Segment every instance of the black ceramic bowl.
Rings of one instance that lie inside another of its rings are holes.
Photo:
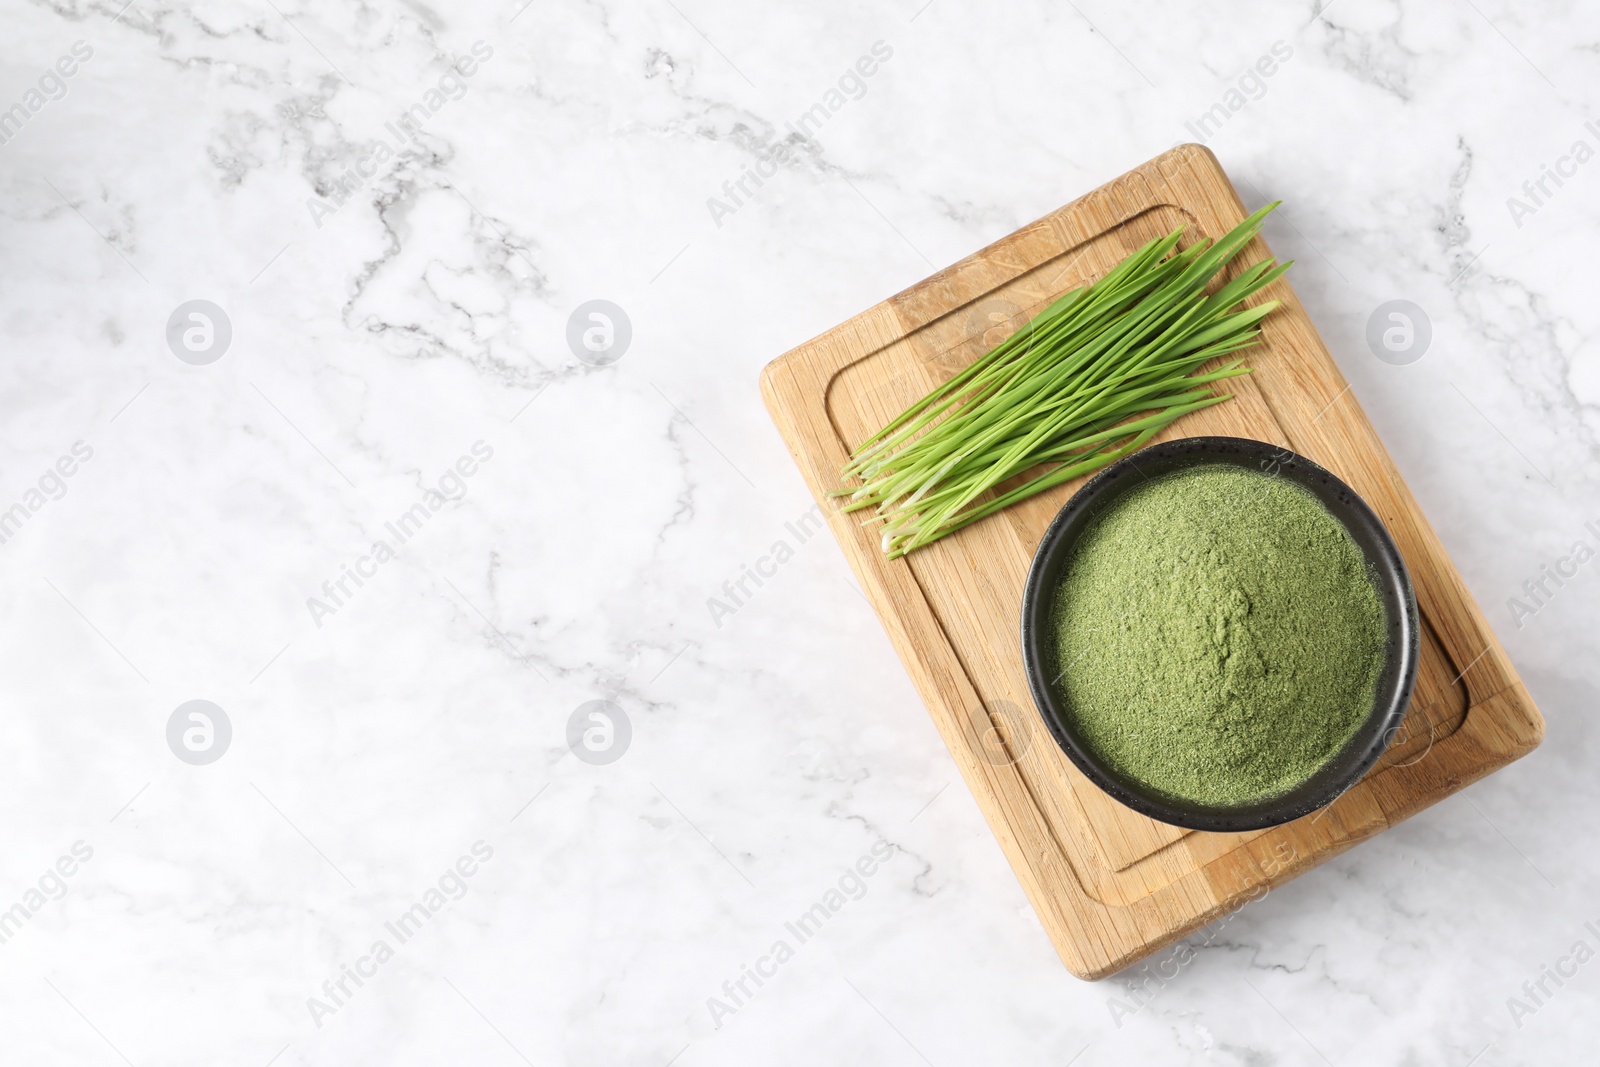
[[[1323,808],[1356,782],[1375,764],[1398,730],[1413,689],[1418,662],[1420,622],[1412,585],[1402,558],[1381,521],[1354,491],[1319,465],[1291,451],[1255,440],[1226,437],[1196,437],[1154,445],[1106,467],[1069,500],[1050,525],[1037,551],[1025,587],[1022,606],[1022,649],[1031,692],[1044,722],[1066,755],[1090,780],[1126,806],[1163,822],[1200,831],[1243,832],[1286,823]],[[1227,464],[1285,478],[1312,492],[1344,526],[1362,551],[1385,608],[1388,624],[1387,651],[1370,714],[1345,746],[1310,778],[1284,794],[1243,806],[1224,808],[1185,803],[1111,772],[1076,735],[1061,694],[1051,682],[1055,657],[1050,645],[1052,611],[1062,575],[1078,536],[1123,494],[1150,479],[1176,470],[1211,464]]]

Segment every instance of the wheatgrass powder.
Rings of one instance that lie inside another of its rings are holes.
[[[1386,614],[1360,550],[1344,527],[1310,492],[1282,478],[1219,462],[1166,474],[1127,492],[1085,530],[1068,562],[1055,605],[1058,684],[1076,733],[1116,774],[1173,798],[1207,806],[1232,807],[1281,794],[1308,778],[1343,746],[1371,710],[1385,650]]]

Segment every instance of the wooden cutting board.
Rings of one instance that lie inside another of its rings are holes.
[[[988,350],[1063,292],[1100,277],[1135,248],[1183,223],[1191,235],[1220,236],[1248,214],[1211,151],[1187,144],[1161,156],[789,352],[766,367],[760,380],[766,404],[1066,967],[1085,979],[1109,975],[1532,750],[1543,735],[1543,720],[1286,280],[1253,297],[1285,302],[1264,324],[1263,344],[1244,353],[1255,373],[1229,382],[1236,399],[1183,418],[1156,439],[1229,434],[1281,444],[1315,460],[1356,489],[1383,519],[1408,563],[1426,626],[1415,694],[1402,730],[1375,769],[1330,807],[1287,826],[1242,835],[1190,832],[1148,819],[1117,803],[1084,778],[1060,752],[1032,704],[1021,663],[1019,621],[1022,587],[1035,549],[1054,513],[1083,482],[1077,480],[997,514],[902,560],[887,561],[860,514],[843,514],[828,496],[850,451],[905,406]],[[1260,237],[1235,260],[1235,268],[1272,255]]]

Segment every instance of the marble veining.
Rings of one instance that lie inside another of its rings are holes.
[[[34,1064],[1107,1064],[1506,1064],[1583,1062],[1600,1016],[1596,758],[1595,577],[1586,566],[1525,614],[1510,605],[1599,522],[1600,378],[1593,258],[1600,131],[1594,124],[1600,16],[1572,0],[1088,5],[907,0],[758,7],[708,0],[317,4],[294,0],[41,0],[12,6],[0,59],[0,319],[8,349],[0,385],[0,662],[7,726],[0,789],[0,1061]],[[765,361],[1178,142],[1204,135],[1251,204],[1285,199],[1266,231],[1341,367],[1549,719],[1547,744],[1532,756],[1104,983],[1079,983],[1062,968],[831,538],[807,526],[811,502],[759,401],[755,378]],[[1421,358],[1395,366],[1368,347],[1368,316],[1395,298],[1420,307],[1433,335]],[[628,344],[588,349],[589,317],[591,300],[622,309]],[[787,926],[829,897],[827,924],[800,939]],[[222,709],[222,724],[175,715],[193,699]]]

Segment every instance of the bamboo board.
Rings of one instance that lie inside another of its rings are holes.
[[[1264,324],[1263,344],[1244,353],[1255,373],[1229,382],[1236,399],[1181,419],[1155,440],[1211,434],[1249,437],[1286,446],[1319,462],[1357,490],[1386,524],[1408,564],[1425,624],[1417,686],[1403,728],[1374,770],[1330,807],[1287,826],[1245,834],[1193,833],[1148,819],[1117,803],[1084,778],[1060,752],[1034,708],[1021,665],[1019,622],[1022,588],[1035,548],[1056,511],[1083,482],[1077,480],[997,514],[904,559],[887,562],[860,514],[845,515],[827,497],[850,450],[908,404],[988,350],[1062,292],[1100,277],[1136,247],[1184,222],[1192,234],[1219,237],[1248,214],[1211,151],[1182,145],[789,352],[765,367],[760,384],[767,406],[1066,967],[1084,979],[1113,973],[1530,751],[1542,738],[1543,720],[1285,279],[1251,299],[1285,302]],[[1235,267],[1272,255],[1260,237],[1235,260]]]

